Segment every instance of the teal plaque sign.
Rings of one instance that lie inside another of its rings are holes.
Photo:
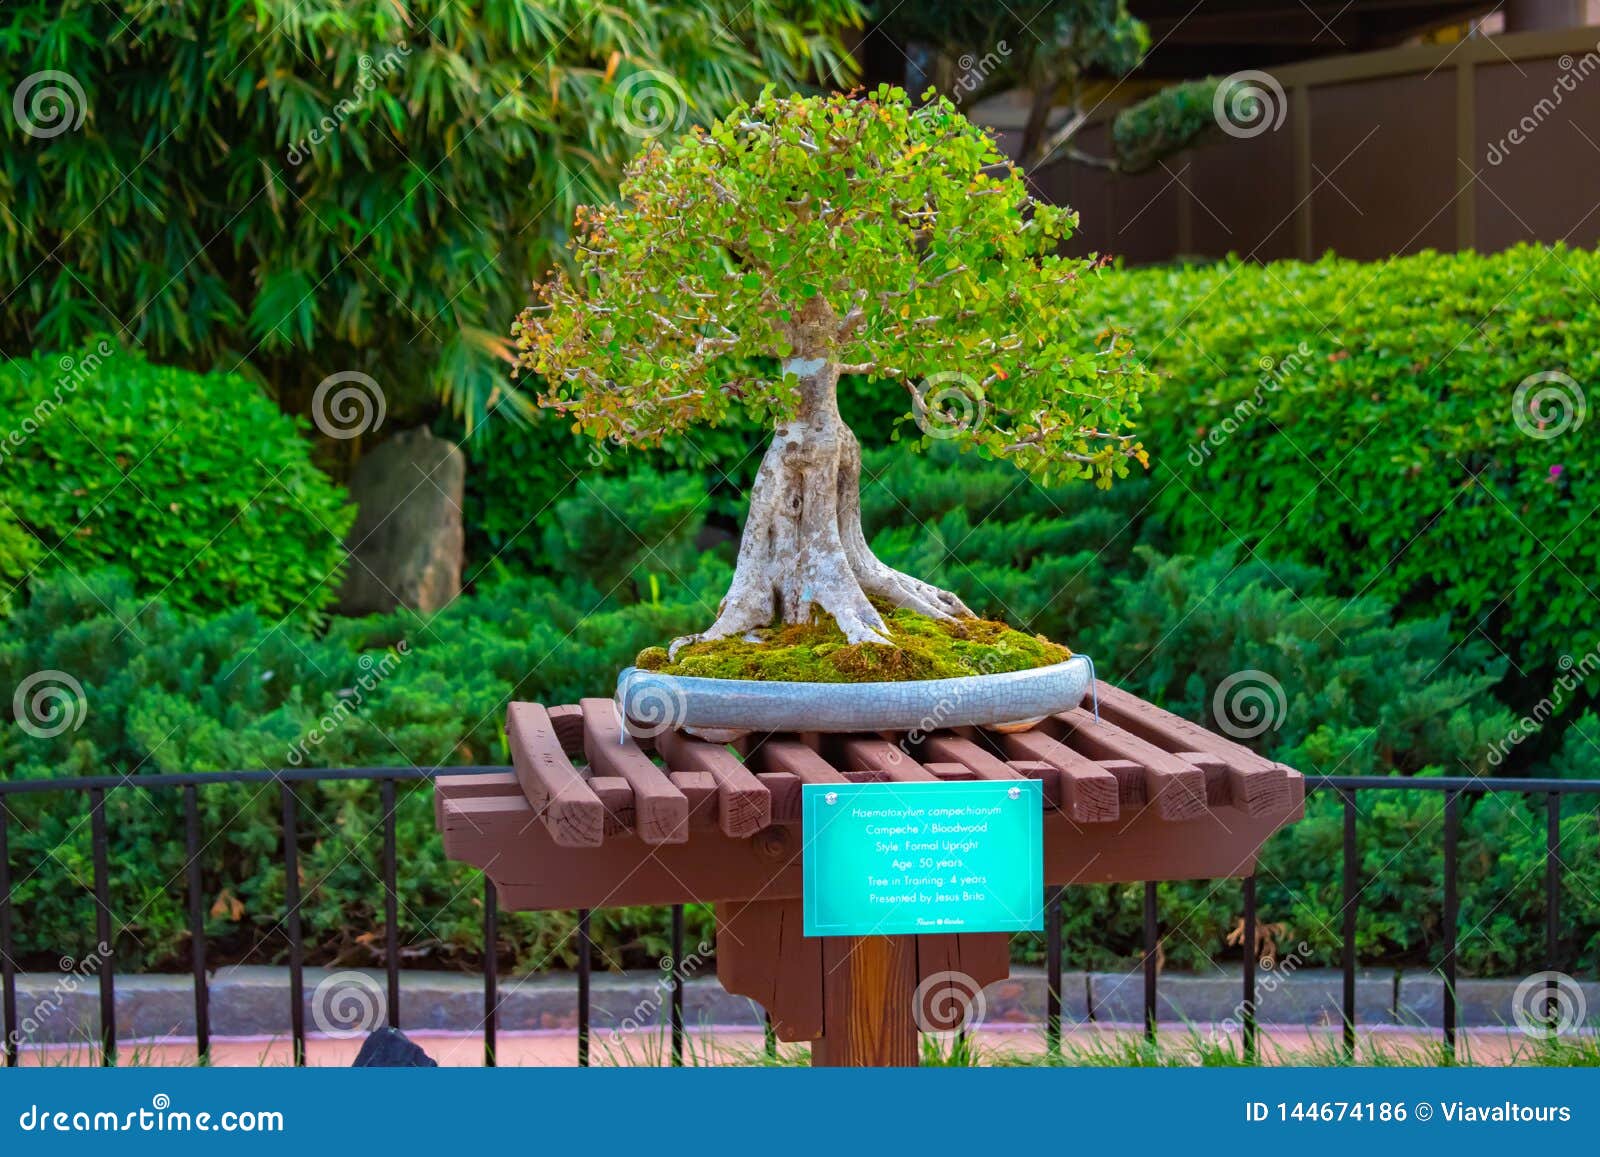
[[[1036,780],[1009,781],[813,784],[802,787],[805,936],[851,936],[1040,930],[1043,926],[1042,788]]]

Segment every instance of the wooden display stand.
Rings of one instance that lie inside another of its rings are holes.
[[[1010,734],[968,728],[933,733],[914,743],[899,735],[772,735],[751,737],[732,750],[673,732],[639,742],[625,733],[611,699],[588,699],[573,707],[512,703],[506,724],[515,772],[441,778],[434,803],[447,855],[484,869],[512,911],[709,902],[716,906],[718,976],[724,987],[767,1008],[780,1041],[812,1041],[814,1065],[915,1065],[918,1029],[945,998],[946,974],[982,987],[1009,974],[1008,936],[1002,933],[808,939],[801,934],[801,786],[841,782],[1036,779],[1043,783],[1045,883],[1055,885],[1243,876],[1252,873],[1259,848],[1275,830],[1303,814],[1301,774],[1102,682],[1097,685],[1100,718],[1083,708],[1052,717],[1030,732]]]

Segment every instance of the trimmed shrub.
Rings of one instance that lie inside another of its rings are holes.
[[[0,368],[0,407],[23,416],[5,443],[0,496],[50,566],[82,574],[108,564],[125,568],[135,577],[135,590],[187,611],[217,611],[251,604],[269,616],[311,619],[335,598],[344,554],[341,542],[355,513],[343,495],[312,463],[303,424],[285,417],[253,384],[234,374],[201,374],[149,364],[138,354],[101,341],[68,355],[43,354]],[[0,524],[0,565],[11,571],[29,557]]]
[[[1203,554],[1219,546],[1242,546],[1264,558],[1318,564],[1339,594],[1376,594],[1408,615],[1447,615],[1457,638],[1477,629],[1528,670],[1592,648],[1600,636],[1600,601],[1592,593],[1600,563],[1600,541],[1582,526],[1600,500],[1600,466],[1581,424],[1585,392],[1600,376],[1600,316],[1588,287],[1600,280],[1600,254],[1557,247],[1519,246],[1497,255],[1423,253],[1378,265],[1328,258],[1313,264],[1229,262],[1204,268],[1140,270],[1097,281],[1092,293],[1101,322],[1133,328],[1137,346],[1169,383],[1143,400],[1156,494],[1152,513],[1184,552]],[[1342,634],[1342,612],[1328,626]]]

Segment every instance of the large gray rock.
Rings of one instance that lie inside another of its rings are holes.
[[[464,540],[461,510],[464,488],[465,460],[458,448],[421,427],[394,436],[361,459],[349,483],[349,490],[360,511],[347,542],[352,554],[340,595],[339,612],[350,615],[386,612],[402,606],[425,612],[438,611],[460,592]]]

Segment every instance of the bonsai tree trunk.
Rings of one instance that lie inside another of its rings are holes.
[[[740,636],[775,623],[793,624],[811,622],[814,606],[834,619],[850,643],[891,643],[887,626],[869,595],[941,620],[973,615],[957,596],[886,566],[869,549],[862,529],[859,496],[861,461],[859,443],[839,414],[836,391],[841,366],[827,357],[794,357],[783,368],[801,381],[801,403],[796,419],[778,426],[755,480],[733,580],[714,624],[706,631],[673,644]]]

